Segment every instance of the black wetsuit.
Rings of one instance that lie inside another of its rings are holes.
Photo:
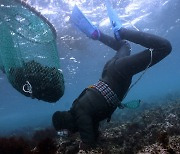
[[[116,55],[110,60],[106,64],[103,71],[102,75],[101,80],[108,84],[111,89],[117,94],[119,100],[122,100],[128,89],[131,83],[132,77],[136,74],[146,69],[150,62],[151,58],[151,53],[149,49],[153,49],[152,56],[152,62],[150,66],[154,65],[168,55],[171,51],[171,44],[167,40],[160,37],[142,32],[124,29],[125,28],[121,28],[120,33],[121,37],[124,41],[117,41],[113,38],[101,33],[100,41],[117,51]],[[98,136],[98,132],[99,122],[109,117],[115,111],[116,107],[110,107],[103,96],[99,91],[94,88],[86,88],[81,94],[74,102],[70,111],[72,113],[77,130],[80,132],[80,135],[83,142],[91,144],[95,143]],[[143,46],[147,48],[147,49],[134,55],[130,55],[131,49],[129,44],[126,40],[127,40]]]

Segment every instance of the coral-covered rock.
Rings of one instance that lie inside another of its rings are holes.
[[[119,120],[115,118],[109,123],[103,124],[103,125],[99,139],[95,148],[89,148],[88,150],[84,151],[79,148],[79,145],[81,141],[78,133],[72,136],[64,138],[57,136],[55,131],[51,128],[43,129],[36,131],[33,136],[31,140],[26,140],[22,138],[15,137],[9,138],[0,138],[0,154],[40,154],[101,154],[141,154],[155,154],[159,153],[168,154],[180,154],[180,104],[180,100],[176,101],[173,100],[173,102],[164,102],[158,105],[154,105],[148,109],[148,105],[141,110],[137,110],[137,112],[131,112],[131,114],[123,114],[118,116]],[[23,135],[27,136],[24,131]],[[19,130],[17,134],[20,134]]]
[[[97,147],[87,151],[80,150],[76,149],[74,153],[83,154],[87,153],[92,154],[120,154],[118,153],[127,154],[134,154],[138,153],[141,154],[165,153],[169,154],[178,153],[179,149],[179,142],[180,144],[179,137],[180,120],[179,113],[180,109],[180,105],[177,101],[173,103],[171,102],[164,103],[160,105],[154,106],[148,110],[147,107],[143,112],[138,112],[138,116],[135,112],[136,118],[128,116],[131,119],[126,122],[120,122],[114,121],[109,124],[103,126],[102,132],[98,142]],[[77,146],[80,140],[78,136],[77,138],[72,141],[63,148],[67,149],[73,144]],[[61,144],[63,140],[59,140],[59,144]]]

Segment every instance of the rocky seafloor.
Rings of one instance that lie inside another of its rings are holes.
[[[144,103],[139,109],[135,110],[126,109],[121,112],[116,112],[109,123],[103,122],[101,125],[101,134],[96,147],[95,148],[84,151],[79,148],[80,139],[78,134],[73,135],[72,137],[66,138],[59,137],[55,131],[51,128],[47,128],[43,130],[39,130],[35,132],[31,139],[27,138],[25,133],[22,138],[15,135],[8,138],[0,138],[0,154],[86,154],[84,153],[93,154],[180,154],[180,99],[176,99],[163,101],[156,103]]]

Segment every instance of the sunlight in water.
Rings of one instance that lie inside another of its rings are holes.
[[[86,3],[87,0],[62,0],[62,2],[66,3],[70,6],[72,7],[76,4],[77,5],[79,5],[83,3]],[[88,1],[89,1],[90,0],[88,0]]]
[[[99,5],[95,5],[95,1],[91,0],[44,0],[41,4],[39,0],[27,0],[27,2],[31,4],[44,15],[52,15],[55,21],[57,18],[55,17],[60,16],[64,17],[60,20],[62,26],[66,27],[65,24],[68,20],[72,10],[75,4],[80,7],[84,14],[93,18],[93,22],[99,24],[101,27],[110,25],[106,12],[105,3],[104,5],[103,1],[99,1]],[[148,17],[154,11],[154,7],[160,9],[165,6],[169,3],[169,0],[164,0],[160,1],[156,0],[132,0],[128,2],[126,6],[122,0],[117,0],[116,4],[117,4],[116,8],[115,9],[117,12],[119,16],[123,21],[123,25],[135,27],[135,23],[136,24],[140,22],[144,19]],[[102,19],[101,20],[97,19],[97,17]],[[111,3],[114,0],[110,0]],[[124,7],[121,7],[121,3],[122,5]],[[101,13],[99,12],[101,9]],[[43,5],[46,4],[45,6]]]
[[[57,31],[61,36],[61,41],[65,44],[69,44],[66,42],[71,42],[71,41],[75,42],[79,38],[73,38],[73,33],[75,33],[77,29],[72,29],[72,34],[70,31],[72,25],[69,21],[72,10],[75,4],[77,5],[88,18],[92,23],[101,29],[107,29],[111,31],[110,23],[105,4],[105,0],[96,1],[94,0],[42,0],[44,1],[36,0],[27,0],[28,3],[34,7],[52,22],[55,27]],[[153,22],[154,19],[151,20],[154,14],[159,14],[161,10],[169,4],[170,0],[128,0],[127,1],[121,0],[109,0],[112,6],[117,13],[122,22],[122,27],[130,27],[137,30],[144,30],[148,31],[151,29],[148,27],[143,27],[142,25],[147,22],[149,23]],[[74,63],[79,62],[71,57],[70,56],[69,60]],[[73,69],[69,66],[69,70],[74,70],[71,72],[75,72],[73,67]],[[176,21],[179,22],[179,20]]]

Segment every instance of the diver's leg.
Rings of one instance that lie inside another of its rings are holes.
[[[98,40],[104,44],[117,51],[117,52],[115,56],[121,58],[119,57],[129,56],[130,54],[131,48],[128,42],[124,40],[120,41],[118,41],[112,37],[105,34],[101,32],[100,31],[100,36]]]
[[[116,53],[114,57],[117,58],[122,58],[128,56],[130,56],[131,52],[131,47],[129,43],[127,42],[129,41],[123,40],[121,41],[119,41],[119,45],[122,46],[120,48]]]
[[[161,37],[151,34],[144,32],[139,31],[131,30],[125,28],[121,28],[119,31],[121,38],[143,46],[150,49],[154,49],[158,51],[162,54],[168,54],[171,50],[171,45],[169,41]]]
[[[125,28],[121,28],[120,33],[122,39],[124,39],[128,40],[137,44],[139,44],[149,49],[147,49],[139,53],[129,56],[122,58],[117,60],[115,66],[119,71],[127,77],[138,73],[144,70],[149,66],[150,67],[160,61],[164,58],[170,53],[172,48],[170,42],[167,40],[163,38],[150,34],[143,32],[136,31],[124,29]],[[149,48],[150,49],[152,50],[150,52]],[[152,52],[152,56],[151,54]]]
[[[101,32],[100,31],[100,36],[98,40],[104,44],[117,51],[121,48],[121,46],[119,42],[120,41],[118,41],[112,37],[105,34]]]

